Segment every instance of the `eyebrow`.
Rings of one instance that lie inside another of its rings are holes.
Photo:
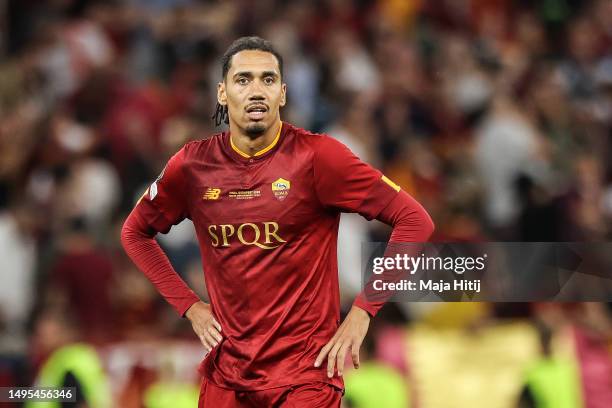
[[[239,71],[234,74],[233,77],[234,78],[241,76],[245,76],[246,77],[251,78],[254,76],[252,71]],[[270,76],[277,77],[280,75],[277,72],[273,71],[263,71],[261,74],[262,77],[266,77]]]

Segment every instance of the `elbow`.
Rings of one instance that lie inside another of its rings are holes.
[[[435,225],[430,215],[425,211],[424,210],[423,219],[423,242],[429,241],[435,230]]]
[[[120,241],[123,248],[125,252],[128,252],[129,245],[132,241],[133,235],[133,231],[129,225],[128,220],[129,222],[129,216],[124,222],[121,229],[120,236]]]
[[[155,237],[155,232],[149,227],[147,223],[143,222],[139,216],[132,211],[123,223],[121,230],[121,245],[127,254],[135,242],[146,241]]]
[[[132,212],[128,216],[124,222],[121,229],[120,236],[120,240],[123,248],[129,255],[129,251],[133,244],[143,239],[150,238],[145,232],[146,227],[139,222],[139,218]]]
[[[417,210],[404,217],[395,224],[390,241],[395,242],[409,242],[424,243],[428,241],[433,234],[435,229],[435,225],[432,219],[426,211],[421,206]]]
[[[401,192],[397,199],[383,211],[379,219],[390,224],[394,228],[391,237],[391,241],[396,242],[419,242],[423,243],[428,241],[434,233],[435,225],[430,215],[424,207],[406,193]]]

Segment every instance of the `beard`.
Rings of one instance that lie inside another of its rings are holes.
[[[252,139],[254,139],[262,135],[263,135],[266,130],[265,124],[261,123],[252,123],[248,125],[247,126],[245,130],[246,135]]]

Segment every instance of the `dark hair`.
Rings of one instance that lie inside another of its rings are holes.
[[[281,79],[283,75],[283,61],[282,57],[274,48],[270,42],[262,38],[255,36],[250,36],[248,37],[242,37],[234,41],[225,52],[222,57],[222,78],[224,80],[231,66],[231,61],[233,56],[238,53],[245,50],[256,50],[268,52],[274,55],[278,62]],[[217,102],[216,110],[212,118],[215,120],[215,126],[219,126],[223,122],[229,124],[228,107],[221,105]]]

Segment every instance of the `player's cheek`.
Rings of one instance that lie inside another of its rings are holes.
[[[273,88],[274,95],[273,99],[275,107],[278,108],[280,105],[282,98],[282,89],[280,85],[275,85]]]
[[[244,95],[244,90],[243,90],[239,88],[233,88],[227,95],[228,103],[230,106],[236,109],[245,104],[246,97]]]

